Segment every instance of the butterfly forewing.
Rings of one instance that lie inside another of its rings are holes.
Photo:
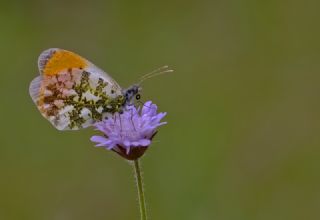
[[[38,63],[39,65],[40,76],[37,77],[31,82],[29,91],[33,100],[44,117],[48,119],[58,130],[75,130],[87,127],[100,120],[109,114],[119,111],[124,101],[120,86],[107,74],[95,66],[90,62],[76,54],[65,50],[57,49],[50,49],[45,51],[40,55]]]

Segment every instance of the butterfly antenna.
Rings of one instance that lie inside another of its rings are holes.
[[[154,74],[155,73],[163,70],[168,68],[168,66],[166,65],[164,66],[163,66],[152,71],[142,76],[140,79],[142,79],[149,76],[150,75]]]
[[[166,66],[162,66],[164,67],[161,67],[147,74],[146,74],[140,78],[140,80],[138,84],[140,85],[141,83],[147,79],[149,79],[153,77],[167,73],[173,72],[173,70],[171,69],[167,69],[170,67]]]

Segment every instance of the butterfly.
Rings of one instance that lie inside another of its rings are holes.
[[[111,116],[117,112],[121,113],[126,106],[133,104],[135,98],[140,100],[141,82],[148,78],[168,72],[173,72],[166,66],[162,67],[143,76],[139,83],[133,85],[123,90],[116,81],[105,72],[86,59],[73,52],[56,48],[51,48],[42,52],[38,59],[38,66],[40,75],[33,79],[30,84],[29,89],[30,96],[40,112],[57,130],[76,130],[90,126],[97,122]]]

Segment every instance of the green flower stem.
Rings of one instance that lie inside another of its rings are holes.
[[[137,184],[138,191],[139,201],[140,208],[141,220],[147,220],[146,210],[146,206],[144,193],[143,188],[143,182],[142,178],[141,171],[140,163],[138,159],[136,159],[135,161],[134,159],[134,164],[135,176]]]

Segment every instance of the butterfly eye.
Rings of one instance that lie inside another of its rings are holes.
[[[138,94],[136,96],[136,100],[140,100],[141,96],[142,95]]]

